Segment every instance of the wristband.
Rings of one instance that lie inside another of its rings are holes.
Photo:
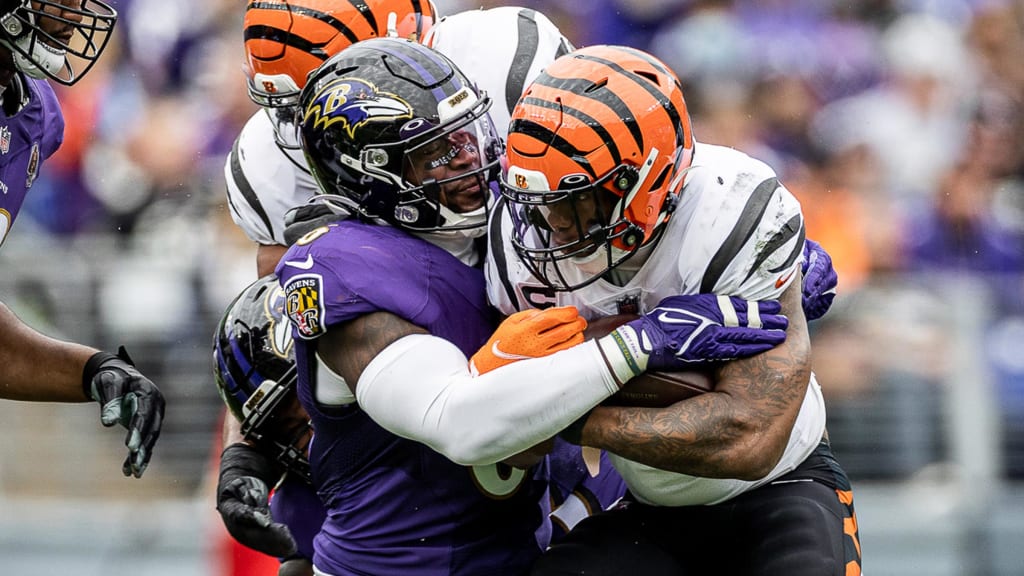
[[[220,462],[220,476],[222,484],[226,484],[225,479],[233,479],[239,476],[252,476],[264,482],[268,488],[273,488],[281,475],[276,470],[273,462],[255,447],[243,442],[237,442],[225,448],[222,452]]]
[[[119,359],[119,357],[108,352],[101,351],[94,354],[88,359],[83,369],[82,378],[82,390],[85,397],[94,400],[92,393],[92,381],[96,374],[102,366],[102,365],[111,360]]]

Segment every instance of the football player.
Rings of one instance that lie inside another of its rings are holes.
[[[118,15],[109,5],[97,0],[7,0],[0,3],[0,193],[0,245],[5,240],[42,163],[57,150],[63,139],[64,120],[58,101],[48,80],[71,86],[85,74],[103,52]],[[39,333],[23,323],[8,307],[0,303],[0,397],[26,401],[61,402],[99,402],[101,409],[100,416],[103,426],[123,425],[128,431],[125,442],[129,452],[121,470],[127,476],[142,477],[160,433],[165,401],[159,389],[136,369],[122,346],[117,355],[78,344],[56,340]]]
[[[270,274],[287,243],[284,215],[289,208],[306,203],[318,190],[299,148],[294,123],[295,107],[308,72],[355,39],[391,35],[416,38],[450,56],[470,75],[481,89],[500,98],[490,112],[502,137],[511,111],[524,86],[548,63],[573,48],[570,43],[545,16],[527,8],[507,7],[468,11],[439,19],[431,3],[390,0],[367,0],[365,11],[344,0],[287,0],[276,4],[250,3],[245,13],[244,30],[250,97],[264,108],[253,116],[240,134],[224,167],[233,219],[257,245],[257,267],[260,274]],[[284,526],[265,524],[257,506],[243,506],[243,484],[226,485],[242,476],[253,482],[272,465],[239,435],[237,419],[225,420],[225,450],[220,477],[228,482],[218,487],[218,508],[229,531],[246,546],[280,557],[289,557],[295,545]],[[599,466],[595,476],[586,471],[577,448],[559,442],[553,454],[552,513],[556,538],[591,510],[603,509],[618,500],[625,487],[610,465]],[[286,497],[276,496],[277,509],[285,508]],[[253,468],[247,475],[245,465]]]
[[[508,169],[501,201],[493,212],[488,280],[490,301],[506,314],[531,307],[574,306],[588,319],[628,311],[666,310],[660,302],[673,295],[707,293],[752,300],[779,299],[789,322],[786,342],[758,355],[721,364],[715,370],[715,390],[664,408],[596,407],[562,433],[571,442],[606,450],[630,489],[624,505],[584,520],[534,566],[532,575],[721,574],[859,575],[860,549],[850,483],[829,449],[821,390],[810,368],[810,346],[801,298],[801,256],[807,248],[800,205],[765,164],[737,150],[696,142],[678,78],[662,63],[645,52],[625,47],[591,46],[551,63],[527,90],[514,111],[507,144]],[[510,342],[504,352],[517,354]]]
[[[224,168],[230,212],[235,222],[257,246],[257,271],[260,278],[271,274],[285,247],[285,211],[303,204],[318,191],[299,146],[294,120],[299,94],[306,81],[306,75],[333,54],[359,40],[392,35],[421,39],[438,17],[433,1],[371,0],[358,4],[343,0],[283,0],[273,3],[249,1],[244,15],[243,28],[249,96],[262,108],[249,119],[234,143]],[[265,472],[274,468],[273,459],[240,435],[240,420],[229,415],[224,419],[223,442],[216,506],[228,531],[240,544],[285,560],[303,549],[285,524],[268,524],[262,511],[266,506],[266,493],[274,484]],[[306,502],[312,489],[296,485],[275,497],[276,511],[286,511],[288,499]],[[254,505],[248,484],[264,482],[264,501]],[[244,477],[246,483],[233,482]]]
[[[228,201],[233,220],[257,246],[257,274],[261,277],[272,272],[287,244],[284,234],[285,214],[289,209],[306,203],[318,190],[300,149],[294,119],[300,90],[305,86],[307,74],[342,49],[357,41],[392,35],[404,38],[422,39],[439,17],[432,1],[376,0],[354,3],[344,0],[282,0],[272,3],[249,1],[243,23],[249,96],[262,107],[248,121],[235,141],[224,167]]]
[[[308,416],[298,402],[295,387],[296,379],[291,330],[288,321],[283,315],[283,294],[274,275],[267,275],[245,288],[226,309],[214,336],[214,374],[218,389],[231,414],[241,424],[240,435],[255,447],[257,453],[232,444],[225,452],[225,465],[220,472],[220,490],[230,492],[230,497],[219,498],[218,508],[225,517],[251,518],[252,522],[227,523],[227,527],[238,541],[257,543],[282,559],[278,574],[312,574],[313,538],[323,521],[324,509],[312,487],[307,453],[312,434]],[[268,491],[274,488],[274,496],[268,506]]]
[[[316,199],[353,216],[309,231],[288,249],[275,271],[285,292],[285,311],[294,329],[299,398],[317,431],[309,452],[315,487],[329,510],[314,544],[314,563],[317,574],[523,574],[546,545],[551,525],[546,520],[548,477],[543,448],[526,456],[644,369],[672,368],[697,359],[728,359],[764,351],[784,340],[785,317],[778,315],[779,303],[732,301],[719,306],[716,297],[685,296],[667,300],[667,306],[698,309],[702,323],[683,325],[648,314],[598,340],[583,342],[581,320],[570,306],[509,317],[494,334],[478,250],[500,166],[502,145],[486,113],[491,102],[443,55],[416,42],[382,37],[357,43],[328,60],[309,77],[300,97],[300,139],[313,173],[325,193]],[[529,358],[510,363],[501,351],[512,340],[530,343]],[[486,352],[472,373],[466,358],[486,342]],[[644,333],[654,349],[642,350],[637,334]],[[515,468],[502,462],[515,457]]]

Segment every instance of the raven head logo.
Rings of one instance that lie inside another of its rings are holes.
[[[412,107],[404,100],[393,94],[379,91],[372,83],[358,79],[345,78],[328,83],[320,90],[304,111],[303,123],[315,129],[323,130],[340,123],[350,137],[354,139],[356,130],[362,126],[372,122],[411,119],[413,115]]]

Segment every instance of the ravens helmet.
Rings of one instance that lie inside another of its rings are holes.
[[[0,0],[0,44],[11,50],[16,68],[27,75],[36,78],[49,78],[61,84],[71,85],[86,74],[106,47],[117,19],[117,13],[110,5],[99,0]]]
[[[589,46],[556,59],[529,86],[513,112],[507,143],[507,174],[502,182],[502,193],[508,200],[515,216],[512,243],[518,255],[536,277],[557,290],[571,290],[588,285],[632,256],[643,246],[653,246],[675,208],[694,152],[692,128],[679,80],[667,66],[649,54],[632,48],[613,46]]]
[[[231,412],[241,423],[242,435],[271,454],[289,471],[308,481],[310,477],[310,467],[306,452],[311,435],[308,417],[298,402],[296,391],[296,372],[291,328],[284,314],[284,294],[273,274],[258,280],[242,291],[228,307],[218,326],[213,341],[214,374],[219,393]]]
[[[487,115],[490,103],[448,58],[422,44],[397,38],[379,38],[354,44],[334,56],[312,74],[301,94],[299,126],[301,140],[309,166],[326,196],[360,218],[383,221],[413,232],[459,231],[464,236],[480,235],[485,229],[487,204],[497,193],[497,181],[503,145]]]

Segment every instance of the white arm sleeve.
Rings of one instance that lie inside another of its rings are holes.
[[[396,435],[420,441],[462,465],[488,465],[511,456],[553,436],[616,391],[618,387],[595,342],[590,341],[546,357],[518,361],[475,377],[470,374],[467,358],[457,347],[442,338],[426,335],[409,335],[390,345],[372,360],[358,380],[356,395],[358,403],[376,422]]]

